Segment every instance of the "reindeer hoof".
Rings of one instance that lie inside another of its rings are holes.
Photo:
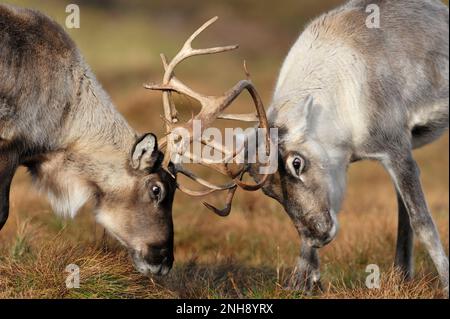
[[[323,287],[320,280],[320,275],[315,274],[310,271],[299,271],[298,273],[294,273],[288,283],[285,289],[291,291],[296,291],[306,296],[309,296],[323,292]]]

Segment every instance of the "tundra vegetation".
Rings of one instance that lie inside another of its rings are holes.
[[[93,221],[89,203],[74,220],[65,220],[55,216],[45,198],[35,192],[25,171],[21,169],[13,180],[10,204],[10,219],[0,234],[0,297],[51,298],[163,298],[220,298],[227,297],[250,298],[298,298],[300,293],[282,289],[290,279],[300,243],[296,229],[279,204],[261,193],[237,192],[232,213],[225,220],[210,213],[200,202],[180,193],[176,195],[173,209],[175,240],[175,267],[167,278],[146,277],[135,271],[125,250],[104,235],[103,229]],[[222,21],[198,40],[198,46],[220,39],[220,43],[241,43],[241,48],[232,54],[196,59],[181,67],[178,73],[199,91],[217,93],[242,78],[242,59],[246,59],[254,82],[264,101],[269,101],[282,60],[304,24],[311,18],[344,1],[290,1],[284,7],[253,1],[235,1],[229,5],[217,4],[199,5],[194,2],[156,1],[143,7],[136,1],[117,1],[98,2],[79,1],[82,16],[80,29],[68,30],[115,104],[132,126],[145,133],[152,125],[161,128],[157,135],[162,134],[160,96],[144,90],[140,85],[145,82],[159,82],[161,71],[159,52],[175,53],[188,34],[212,15],[219,15]],[[443,296],[434,267],[421,244],[415,250],[416,274],[412,282],[402,283],[401,277],[392,267],[395,250],[397,224],[395,192],[388,176],[377,163],[363,162],[350,166],[348,186],[339,220],[341,230],[334,242],[321,250],[323,292],[320,298],[438,298]],[[413,153],[421,168],[425,195],[448,256],[449,221],[448,132],[436,142]],[[66,13],[58,1],[37,2],[27,1],[8,1],[13,4],[34,7],[50,15],[63,25]],[[381,271],[381,289],[367,289],[365,284],[367,264],[377,264]],[[67,289],[65,285],[65,268],[69,263],[80,266],[80,289]],[[248,97],[242,96],[232,108],[237,111],[251,111],[252,103]],[[177,103],[197,107],[194,101],[179,96]],[[223,194],[212,194],[207,201],[221,203]],[[258,10],[247,10],[254,7],[260,3]],[[125,10],[121,7],[130,4]]]

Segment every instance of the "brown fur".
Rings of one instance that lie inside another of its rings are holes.
[[[95,78],[73,42],[63,29],[48,17],[36,11],[0,4],[0,230],[8,216],[9,184],[18,165],[26,165],[40,189],[47,193],[55,211],[63,215],[73,217],[86,201],[94,199],[97,220],[101,223],[131,251],[138,269],[143,272],[167,273],[173,262],[173,230],[171,210],[176,181],[160,167],[158,160],[161,156],[156,143],[144,146],[146,158],[153,159],[134,170],[130,165],[130,159],[136,147],[142,140],[117,111]],[[161,190],[158,196],[153,193],[155,187]],[[144,154],[136,154],[140,158]]]

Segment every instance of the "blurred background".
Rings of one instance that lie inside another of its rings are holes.
[[[175,269],[167,279],[143,278],[132,269],[124,251],[111,240],[103,238],[103,229],[94,223],[89,205],[74,220],[66,221],[54,215],[44,196],[38,194],[24,170],[19,170],[12,187],[10,220],[0,234],[0,297],[239,297],[299,297],[296,293],[284,290],[283,285],[288,280],[299,251],[300,240],[295,229],[280,205],[262,194],[238,191],[231,216],[220,218],[207,211],[200,201],[177,193],[174,206],[175,240]],[[146,82],[160,82],[163,73],[159,53],[164,52],[170,59],[193,31],[210,18],[217,15],[221,18],[195,41],[196,48],[239,43],[240,48],[234,52],[190,59],[177,69],[177,76],[198,91],[209,94],[220,94],[245,77],[242,64],[245,59],[253,80],[267,107],[283,59],[307,22],[320,14],[344,2],[339,0],[293,0],[271,1],[243,0],[220,1],[130,0],[77,0],[81,13],[80,29],[65,29],[74,40],[119,110],[138,131],[162,134],[162,123],[159,116],[162,112],[161,95],[144,90],[141,85]],[[377,163],[355,163],[350,169],[347,196],[339,218],[342,227],[337,239],[321,251],[325,297],[418,297],[429,298],[441,296],[435,278],[436,273],[425,251],[419,245],[416,255],[417,280],[402,290],[391,268],[394,255],[397,219],[395,194],[388,176]],[[415,153],[421,167],[424,190],[448,253],[448,216],[449,208],[448,133],[439,140]],[[65,8],[69,1],[23,1],[9,0],[8,3],[42,11],[64,26],[67,15]],[[66,290],[63,279],[65,264],[75,261],[86,269],[79,290]],[[365,268],[369,264],[379,264],[385,284],[380,291],[368,291],[364,288]],[[250,111],[250,99],[242,95],[233,107],[235,111]],[[192,101],[178,96],[177,102],[183,110],[197,107]],[[221,204],[224,194],[212,195],[208,200]]]

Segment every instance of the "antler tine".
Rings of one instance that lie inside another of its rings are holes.
[[[192,191],[188,190],[191,194],[193,193],[197,194],[191,196],[204,196],[213,192],[218,191],[226,190],[232,188],[236,186],[235,183],[230,183],[218,186],[211,183],[199,177],[194,173],[182,166],[178,164],[175,167],[176,171],[182,174],[200,184],[208,188],[208,190],[204,191]],[[181,191],[187,190],[187,189],[183,187],[179,187]]]
[[[199,28],[187,39],[179,53],[174,60],[178,62],[174,64],[177,64],[186,58],[191,56],[198,55],[219,53],[236,49],[239,45],[233,45],[216,47],[201,49],[192,49],[192,42],[206,29],[211,25],[218,20],[217,15],[206,22]]]
[[[189,152],[188,154],[184,154],[185,156],[186,157],[194,161],[194,162],[206,167],[211,168],[220,173],[233,179],[234,180],[239,173],[240,173],[245,169],[245,165],[237,171],[232,170],[228,167],[227,163],[217,163],[213,161],[207,160],[200,158]]]
[[[229,215],[231,211],[232,203],[235,193],[237,189],[237,185],[227,191],[226,204],[224,208],[223,209],[219,209],[210,204],[206,202],[203,202],[203,205],[216,214],[222,217],[225,217]]]
[[[192,34],[186,41],[181,49],[178,53],[172,60],[168,66],[164,78],[164,83],[167,83],[171,78],[173,74],[174,68],[181,62],[185,59],[192,56],[208,54],[213,54],[233,50],[239,47],[237,45],[233,45],[217,47],[200,49],[196,49],[192,48],[192,41],[198,37],[203,31],[216,21],[217,21],[218,17],[216,16],[209,20],[205,23]]]
[[[163,99],[168,99],[163,102],[165,104],[163,105],[168,105],[170,110],[170,114],[171,122],[176,123],[178,122],[178,117],[177,119],[178,113],[172,100],[170,97],[170,92],[169,92],[166,94],[164,94],[165,92],[162,93],[167,96]],[[168,64],[166,56],[162,53],[160,55],[165,72],[168,68]]]
[[[259,120],[256,113],[249,113],[247,114],[222,114],[218,116],[218,119],[231,120],[247,122],[258,122]]]
[[[174,118],[176,119],[176,111],[174,106],[170,98],[170,97],[169,93],[165,92],[163,92],[163,103],[164,111],[166,119],[168,122],[166,126],[167,131],[169,131],[170,127],[169,123],[176,122]],[[166,74],[169,68],[169,67],[166,56],[162,53],[160,55],[164,70],[165,70],[165,74]],[[144,85],[145,88],[148,85]]]
[[[201,33],[207,28],[218,20],[218,16],[216,16],[207,21],[192,34],[185,42],[184,47],[188,47],[188,48],[192,49],[192,41],[197,38],[200,33]]]
[[[202,203],[210,210],[216,214],[222,217],[225,217],[229,215],[231,211],[232,204],[236,190],[237,190],[237,184],[236,186],[228,190],[226,200],[226,204],[224,208],[223,209],[219,209],[210,204],[206,202]],[[239,175],[239,180],[242,180],[243,176],[246,172],[240,172]]]

